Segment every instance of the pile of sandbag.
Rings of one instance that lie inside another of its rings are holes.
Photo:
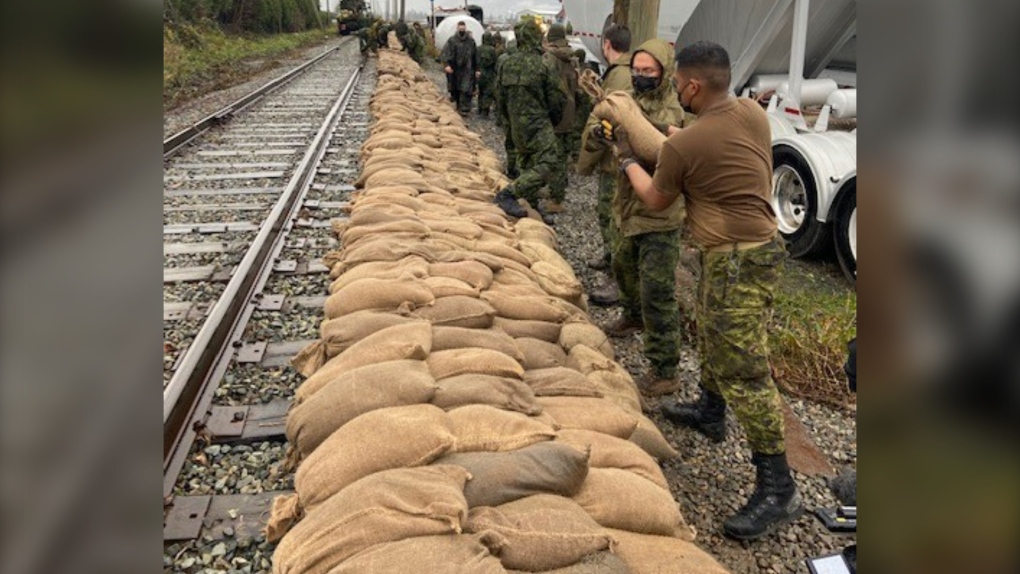
[[[280,540],[273,557],[275,574],[420,572],[462,574],[515,572],[606,573],[721,573],[726,571],[692,543],[694,532],[685,522],[656,460],[677,455],[642,410],[633,378],[615,361],[613,348],[603,332],[588,320],[582,289],[569,265],[556,250],[556,232],[539,221],[527,218],[512,224],[490,200],[505,182],[497,160],[408,56],[384,50],[379,55],[379,84],[370,106],[376,121],[362,151],[364,170],[346,220],[334,224],[342,248],[328,257],[332,278],[319,340],[301,352],[292,363],[307,378],[297,390],[287,423],[290,463],[296,467],[294,494],[276,498],[267,529],[268,540]]]

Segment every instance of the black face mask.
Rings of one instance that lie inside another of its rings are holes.
[[[458,36],[462,38],[465,36],[466,36],[466,31],[458,31]]]
[[[661,78],[636,75],[632,75],[632,84],[634,91],[639,94],[649,92],[658,88],[661,82]]]

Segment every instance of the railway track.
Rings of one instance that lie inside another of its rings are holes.
[[[286,362],[307,340],[314,339],[328,285],[321,257],[337,244],[329,235],[330,220],[340,216],[358,173],[357,156],[371,120],[366,106],[375,84],[374,65],[361,59],[355,42],[347,41],[261,90],[164,142],[164,496],[166,541],[196,539],[217,505],[211,493],[261,493],[262,483],[246,488],[245,476],[196,480],[191,471],[196,464],[217,467],[205,452],[211,444],[252,443],[243,430],[249,409],[285,409],[292,376],[287,374]],[[262,439],[282,436],[283,426],[261,432]],[[257,465],[267,469],[273,461],[262,458]]]

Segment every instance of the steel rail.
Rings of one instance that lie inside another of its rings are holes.
[[[268,82],[259,88],[192,125],[171,136],[163,141],[163,156],[164,160],[173,156],[186,145],[213,127],[222,124],[276,89],[290,82],[316,64],[343,47],[350,40],[346,40],[282,75]]]
[[[191,444],[200,429],[202,418],[208,409],[217,386],[216,382],[226,371],[256,301],[256,296],[262,289],[272,272],[273,261],[282,250],[286,233],[290,228],[315,175],[316,169],[325,153],[336,125],[350,100],[365,64],[362,59],[332,107],[291,179],[231,278],[223,294],[211,309],[207,319],[184,355],[164,392],[164,497],[170,495],[177,476],[182,468]]]

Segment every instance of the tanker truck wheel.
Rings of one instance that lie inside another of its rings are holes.
[[[849,188],[840,194],[833,219],[834,244],[839,263],[849,281],[856,282],[857,252],[857,229],[856,180],[848,183]]]
[[[779,231],[786,240],[791,257],[800,257],[820,253],[829,245],[830,228],[825,223],[818,221],[816,217],[818,206],[817,190],[813,175],[806,162],[800,153],[789,147],[780,145],[773,149],[773,184],[772,205],[777,217]]]

